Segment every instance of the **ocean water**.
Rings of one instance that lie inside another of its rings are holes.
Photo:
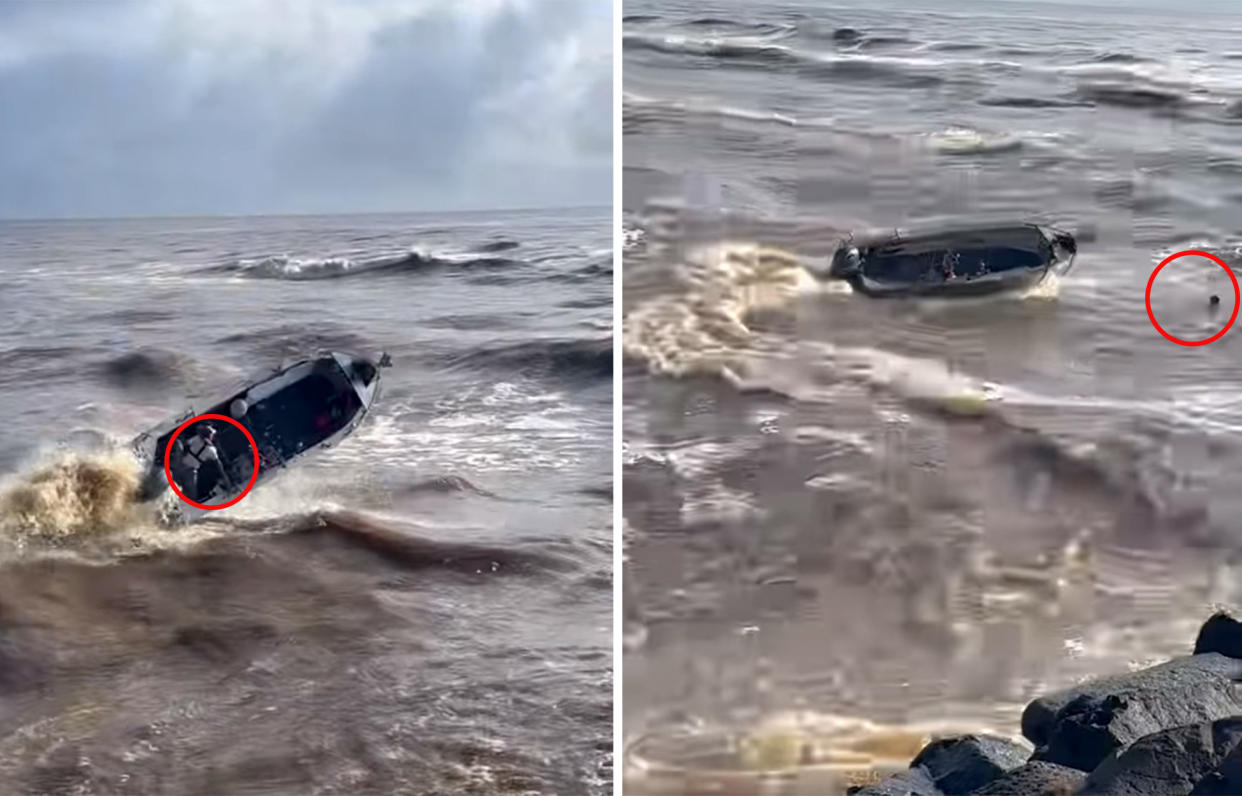
[[[1040,692],[1187,651],[1211,607],[1242,603],[1238,493],[1242,480],[1242,331],[1196,348],[1167,342],[1149,321],[1143,297],[1154,267],[1174,251],[1204,249],[1237,270],[1242,258],[1242,17],[1227,4],[1143,4],[1143,8],[1009,1],[840,3],[631,0],[624,20],[624,314],[625,726],[629,783],[641,792],[760,787],[759,768],[785,776],[782,787],[823,794],[905,763],[930,732],[980,730],[1016,736],[1021,707]],[[848,230],[1003,219],[1055,224],[1079,234],[1074,270],[1025,293],[966,301],[871,300],[809,276]],[[1204,339],[1222,328],[1237,305],[1227,270],[1201,258],[1174,261],[1153,282],[1151,309],[1163,328],[1186,340]]]
[[[0,404],[6,413],[0,439],[0,788],[4,793],[183,794],[611,793],[611,236],[607,210],[516,213],[1,222]],[[137,469],[116,445],[289,360],[322,349],[392,357],[379,399],[361,427],[338,447],[318,454],[201,524],[164,528],[153,506],[128,501]]]

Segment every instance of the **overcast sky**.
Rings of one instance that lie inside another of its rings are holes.
[[[468,209],[609,204],[611,197],[611,0],[108,0],[5,2],[0,2],[0,217],[48,217]]]

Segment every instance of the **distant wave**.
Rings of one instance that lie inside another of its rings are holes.
[[[832,126],[832,119],[816,118],[800,119],[784,113],[710,104],[705,102],[689,102],[657,99],[628,93],[623,98],[627,123],[633,124],[660,118],[678,122],[681,116],[690,115],[708,118],[724,118],[757,123],[768,123],[791,127],[800,126],[811,127]]]
[[[876,36],[872,37],[865,37],[858,42],[857,47],[860,49],[869,49],[909,45],[914,43],[910,39],[897,36]]]
[[[607,338],[529,341],[512,344],[478,348],[463,354],[451,357],[446,363],[449,367],[470,368],[494,368],[536,374],[547,374],[563,378],[598,380],[610,380],[612,376],[612,340]]]
[[[797,49],[775,41],[758,37],[703,37],[678,34],[656,34],[632,32],[624,35],[623,44],[626,48],[655,51],[668,54],[715,58],[723,61],[759,67],[799,67],[804,75],[832,80],[875,82],[901,87],[917,88],[938,85],[947,82],[946,68],[952,66],[1009,66],[1002,63],[979,63],[949,62],[928,58],[871,55],[855,51],[840,53],[824,53]]]
[[[495,253],[503,251],[508,251],[519,247],[520,244],[516,241],[503,239],[501,240],[491,241],[475,248],[475,252],[486,253]]]
[[[689,55],[784,63],[798,63],[801,59],[791,48],[758,38],[701,37],[673,34],[625,33],[623,37],[623,47],[630,49],[643,49],[677,55]]]
[[[1098,63],[1154,63],[1153,59],[1127,53],[1116,53],[1110,52],[1097,55],[1092,60]]]
[[[301,258],[279,255],[240,260],[234,264],[211,270],[235,274],[244,278],[301,281],[342,278],[355,276],[415,272],[436,268],[506,268],[522,264],[521,261],[495,257],[464,255],[434,255],[414,251],[406,253],[382,256],[357,260],[345,257]],[[501,248],[481,251],[500,251],[517,245],[507,241],[500,243]]]
[[[988,49],[987,45],[968,42],[959,42],[946,41],[942,42],[934,42],[927,44],[925,48],[932,51],[953,52],[971,52],[980,51]],[[1025,50],[1020,54],[1027,54]]]
[[[778,37],[794,32],[794,26],[780,24],[747,22],[713,17],[704,17],[689,20],[681,24],[694,28],[727,28],[734,31],[747,33],[753,35]]]
[[[1095,104],[1089,101],[1021,96],[994,96],[978,100],[978,104],[986,106],[1020,108],[1050,108],[1089,107]]]
[[[1139,85],[1110,82],[1089,82],[1079,85],[1076,93],[1083,98],[1097,103],[1134,108],[1169,108],[1183,104],[1186,100],[1185,95],[1178,90],[1147,85]]]

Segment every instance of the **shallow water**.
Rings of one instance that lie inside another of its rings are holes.
[[[0,317],[0,401],[9,419],[0,434],[0,790],[9,793],[611,793],[611,253],[607,211],[570,210],[546,213],[191,219],[0,223],[5,311]],[[108,448],[193,406],[205,406],[248,378],[320,348],[393,356],[377,404],[356,433],[199,525],[163,528],[155,508],[124,500],[136,481],[133,466]]]
[[[686,738],[768,737],[762,722],[797,710],[816,765],[853,743],[822,725],[986,730],[1014,736],[1021,706],[1046,689],[1186,651],[1211,605],[1239,602],[1237,500],[1242,451],[1241,338],[1236,330],[1209,346],[1182,347],[1162,339],[1148,320],[1142,297],[1154,266],[1172,252],[1195,247],[1241,266],[1242,62],[1230,57],[1242,18],[1112,10],[1033,3],[887,3],[827,8],[794,2],[685,4],[628,2],[625,27],[624,504],[626,544],[625,733],[642,764],[678,768]],[[1078,230],[1081,250],[1073,271],[1024,294],[966,301],[873,301],[811,278],[802,263],[822,261],[848,229],[1015,218]],[[1236,305],[1227,272],[1203,259],[1167,266],[1152,287],[1153,314],[1170,333],[1199,340],[1220,329]],[[857,777],[909,759],[879,752],[849,769]],[[630,765],[634,787],[666,788],[639,770]]]

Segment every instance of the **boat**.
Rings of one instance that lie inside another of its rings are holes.
[[[375,363],[368,358],[335,352],[327,352],[280,367],[263,379],[234,392],[201,411],[192,410],[135,438],[131,446],[145,472],[137,495],[140,502],[155,500],[168,491],[170,474],[182,498],[177,509],[183,520],[198,519],[214,507],[230,503],[313,451],[330,448],[342,441],[359,426],[378,396],[381,369],[392,364],[386,353]],[[188,445],[192,451],[195,439],[212,432],[221,467],[200,467],[205,477],[187,477],[183,463]],[[240,428],[218,417],[235,420]],[[205,415],[214,415],[218,418],[197,419]]]
[[[853,235],[840,242],[830,259],[826,278],[845,280],[857,291],[871,297],[920,296],[974,296],[1032,288],[1053,273],[1068,273],[1077,252],[1077,243],[1071,233],[1049,227],[1021,223],[963,228],[943,228],[920,231],[891,230]]]

